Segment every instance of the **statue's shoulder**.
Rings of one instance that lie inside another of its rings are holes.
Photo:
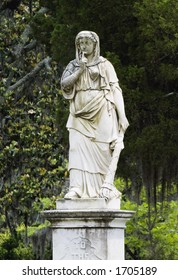
[[[104,63],[107,59],[102,56],[99,57],[99,62],[102,63]]]
[[[100,61],[101,61],[100,65],[101,65],[100,67],[105,73],[108,78],[109,81],[118,81],[117,75],[115,71],[114,67],[111,62],[107,59],[103,57],[100,57]]]
[[[107,58],[100,56],[100,62],[105,64],[108,65],[106,64],[111,64],[111,63]]]
[[[68,64],[66,68],[68,69],[72,69],[78,66],[79,66],[76,59],[72,60],[68,63]]]
[[[108,60],[102,56],[100,56],[97,62],[100,67],[105,68],[106,66],[104,65],[106,65]]]
[[[108,59],[101,56],[100,57],[100,63],[102,67],[103,68],[107,71],[113,70],[113,65],[112,64]]]
[[[75,59],[71,61],[70,61],[66,67],[64,73],[67,74],[65,73],[73,74],[71,73],[75,72],[76,68],[79,67],[79,66],[76,59]]]

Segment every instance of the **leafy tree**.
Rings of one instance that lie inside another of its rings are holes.
[[[17,234],[17,226],[23,222],[26,227],[34,222],[36,218],[36,213],[34,210],[34,204],[44,197],[49,196],[56,196],[60,195],[65,174],[67,167],[66,152],[61,143],[63,135],[62,128],[56,123],[56,107],[61,99],[61,94],[58,83],[58,69],[56,63],[52,61],[46,54],[44,45],[38,45],[32,35],[31,26],[31,16],[27,4],[21,4],[13,16],[2,15],[0,22],[1,27],[0,40],[1,76],[0,87],[1,91],[0,116],[1,120],[0,125],[0,211],[3,216],[3,226],[9,228],[11,234],[16,238]],[[35,14],[39,11],[38,1],[35,1],[33,11]],[[39,13],[45,12],[40,9]]]

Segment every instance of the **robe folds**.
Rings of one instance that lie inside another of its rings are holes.
[[[116,142],[120,144],[120,149],[124,149],[123,139],[123,135],[119,134],[118,117],[114,103],[113,90],[119,90],[121,91],[115,71],[111,63],[106,58],[100,57],[95,63],[88,65],[75,84],[70,88],[62,87],[64,97],[70,101],[70,114],[67,123],[67,127],[69,131],[69,144],[70,142],[69,157],[70,185],[70,189],[76,192],[79,197],[84,198],[92,198],[99,197],[99,191],[103,184],[111,161],[113,149]],[[72,60],[69,64],[63,74],[61,82],[66,77],[78,70],[79,66],[76,60]]]

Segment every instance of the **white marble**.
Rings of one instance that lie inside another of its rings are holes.
[[[92,31],[81,31],[76,37],[75,43],[76,51],[76,56],[74,60],[70,61],[63,73],[61,80],[61,87],[65,98],[70,101],[70,112],[67,124],[69,132],[69,140],[70,144],[69,157],[70,189],[65,198],[98,198],[100,197],[109,199],[121,197],[121,193],[114,187],[114,178],[120,154],[124,146],[123,141],[125,132],[129,124],[126,117],[124,101],[118,78],[113,65],[105,58],[100,55],[100,45],[98,35]]]
[[[124,229],[94,228],[81,228],[79,229],[61,229],[60,232],[57,228],[53,232],[53,259],[56,260],[81,260],[79,259],[88,260],[124,260]]]
[[[118,201],[113,202],[106,207],[106,203],[104,199],[88,199],[64,200],[57,200],[57,209],[44,211],[43,214],[51,223],[53,240],[53,259],[56,260],[107,260],[124,260],[124,234],[126,223],[132,216],[134,212],[132,211],[120,210],[118,206]]]
[[[121,204],[120,198],[108,200],[107,202],[104,198],[91,199],[89,198],[87,199],[74,199],[68,200],[64,199],[60,199],[56,201],[56,209],[59,210],[67,210],[88,209],[99,209],[97,210],[106,209],[113,209],[117,210],[120,209],[120,202]]]

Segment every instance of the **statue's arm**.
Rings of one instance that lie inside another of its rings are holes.
[[[71,89],[79,78],[83,72],[85,68],[85,65],[81,63],[80,64],[77,68],[76,65],[75,66],[73,61],[69,63],[69,64],[66,68],[62,76],[61,81],[61,86],[62,90],[66,91],[70,91]]]
[[[118,83],[114,83],[110,85],[112,86],[111,87],[113,94],[114,101],[119,118],[119,128],[124,130],[123,131],[125,132],[129,125],[129,123],[126,116],[125,111],[124,99],[123,98],[122,91]]]
[[[125,131],[129,125],[129,123],[126,117],[125,110],[124,100],[123,97],[122,90],[119,85],[118,79],[114,68],[112,64],[108,61],[106,61],[106,71],[111,89],[113,93],[114,102],[116,107],[116,109],[119,119],[119,128],[124,130],[122,131],[126,132]]]
[[[72,74],[68,71],[65,72],[61,80],[61,88],[65,91],[67,91],[71,89],[74,85],[76,81],[77,81],[81,74],[82,73],[80,69],[77,70],[73,73]]]

